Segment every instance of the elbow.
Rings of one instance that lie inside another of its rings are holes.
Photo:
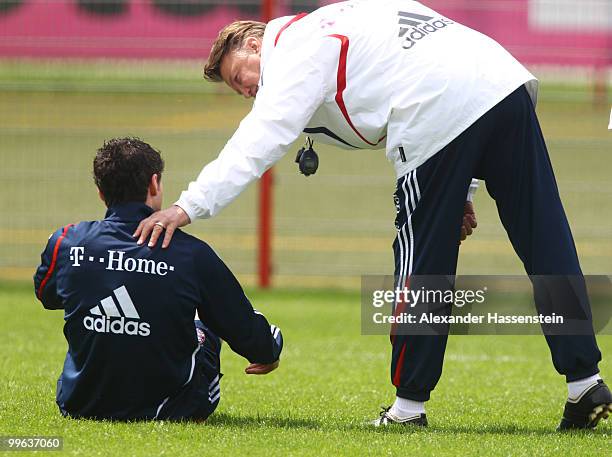
[[[48,310],[57,310],[64,309],[63,303],[60,299],[56,297],[50,298],[42,296],[43,297],[38,297],[41,302],[44,308]]]

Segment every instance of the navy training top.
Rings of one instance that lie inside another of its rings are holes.
[[[154,212],[143,203],[126,203],[109,208],[104,220],[69,225],[51,234],[34,279],[36,295],[46,309],[64,309],[64,332],[68,345],[64,366],[58,382],[57,403],[63,413],[71,416],[116,419],[140,419],[165,418],[162,404],[167,397],[198,403],[207,399],[185,397],[185,387],[192,379],[196,353],[199,349],[194,323],[195,311],[210,330],[228,343],[232,350],[254,363],[272,363],[279,359],[283,343],[282,333],[252,307],[236,278],[208,244],[179,230],[175,232],[169,248],[138,246],[132,236],[139,222]]]

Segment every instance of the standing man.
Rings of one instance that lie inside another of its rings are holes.
[[[178,230],[171,248],[165,250],[134,245],[132,235],[139,222],[161,208],[163,162],[158,151],[138,139],[124,138],[107,141],[94,158],[94,176],[100,197],[108,207],[105,220],[68,225],[51,235],[34,279],[36,295],[46,309],[64,309],[64,334],[69,344],[63,370],[57,384],[57,403],[63,416],[125,420],[154,419],[206,419],[216,408],[220,400],[220,338],[226,341],[233,350],[252,362],[245,370],[247,374],[265,374],[277,368],[283,342],[279,328],[270,325],[262,314],[254,311],[233,274],[207,244]],[[194,321],[196,310],[201,318]]]
[[[163,246],[167,246],[176,228],[196,219],[214,216],[285,154],[302,131],[314,139],[350,149],[384,149],[398,179],[395,195],[397,236],[394,245],[396,287],[406,287],[412,275],[455,275],[459,241],[476,226],[470,187],[473,178],[485,179],[488,191],[495,200],[501,220],[528,275],[582,275],[573,241],[535,112],[537,79],[496,42],[412,0],[352,1],[325,6],[312,13],[277,19],[267,24],[246,21],[236,22],[223,29],[214,44],[204,71],[207,80],[222,81],[244,97],[256,97],[252,109],[216,159],[207,165],[174,206],[143,221],[135,233],[141,244],[151,235],[149,245],[155,245],[165,227]],[[397,397],[391,408],[383,412],[376,425],[393,423],[426,425],[425,404],[440,377],[447,336],[393,335],[391,375]],[[555,368],[567,378],[569,395],[560,429],[593,427],[609,413],[612,395],[597,373],[601,356],[592,333],[578,336],[547,336]]]

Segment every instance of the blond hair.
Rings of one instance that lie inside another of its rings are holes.
[[[204,78],[213,82],[222,82],[223,80],[221,76],[220,69],[223,58],[230,52],[233,52],[242,47],[246,39],[250,37],[262,38],[267,24],[256,21],[235,21],[222,29],[212,45],[208,60],[204,68]]]

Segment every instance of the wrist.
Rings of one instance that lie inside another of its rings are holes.
[[[178,216],[179,222],[179,226],[189,225],[187,224],[191,223],[191,219],[188,213],[182,207],[177,204],[175,204],[171,207],[175,210],[175,214]]]

